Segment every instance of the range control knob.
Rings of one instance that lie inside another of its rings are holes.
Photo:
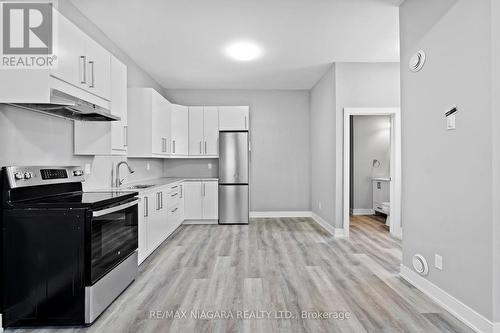
[[[24,174],[21,172],[17,172],[13,174],[15,175],[14,176],[16,180],[20,180],[24,178]]]
[[[73,173],[74,176],[82,176],[84,172],[82,172],[84,171],[80,169],[78,170],[74,170]]]
[[[24,178],[27,180],[32,178],[33,176],[34,175],[30,172],[25,172],[24,174]]]

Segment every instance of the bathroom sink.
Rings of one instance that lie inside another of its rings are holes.
[[[139,184],[141,185],[137,185],[129,186],[128,189],[146,189],[154,186],[155,185],[146,184],[148,185],[144,184]]]

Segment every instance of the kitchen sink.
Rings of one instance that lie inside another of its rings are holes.
[[[142,184],[138,185],[129,186],[128,189],[146,189],[154,186],[155,185],[146,184],[148,185]]]

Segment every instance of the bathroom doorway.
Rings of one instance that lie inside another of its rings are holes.
[[[357,221],[365,220],[370,223],[385,228],[395,237],[402,239],[402,228],[400,215],[401,197],[401,155],[400,110],[395,108],[344,108],[344,189],[343,202],[344,232],[348,237],[351,218]]]

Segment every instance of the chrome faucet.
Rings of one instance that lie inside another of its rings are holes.
[[[129,173],[133,173],[136,171],[132,169],[126,161],[121,161],[116,165],[115,176],[115,185],[116,187],[120,187],[122,184],[125,178],[124,179],[120,179],[120,167],[123,163],[124,164],[127,166]]]

